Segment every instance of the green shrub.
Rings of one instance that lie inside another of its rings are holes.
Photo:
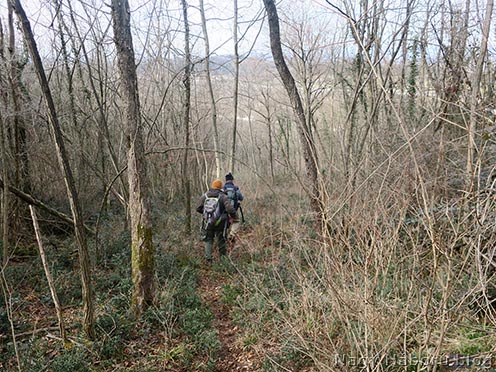
[[[59,355],[54,359],[50,365],[50,370],[54,372],[88,372],[90,364],[88,358],[87,352],[81,348],[75,347],[68,350]]]
[[[233,285],[227,284],[223,289],[222,295],[222,299],[225,304],[228,305],[232,306],[236,304],[237,300],[241,293],[241,289],[238,287]]]
[[[38,255],[38,249],[36,245],[32,244],[30,245],[16,245],[13,252],[12,252],[14,256],[27,257],[33,257]]]
[[[117,361],[121,360],[124,354],[123,352],[124,350],[124,340],[119,335],[115,335],[105,339],[101,341],[95,342],[94,349],[102,360],[108,360]]]
[[[213,319],[213,316],[210,310],[204,307],[199,308],[189,309],[184,315],[182,321],[182,327],[185,333],[191,337],[195,340],[198,340],[199,336],[201,339],[201,334],[210,327]]]

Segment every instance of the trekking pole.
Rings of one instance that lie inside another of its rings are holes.
[[[229,219],[227,219],[224,224],[223,235],[224,239],[227,239],[228,237],[227,230],[228,232],[229,224]]]
[[[241,214],[241,219],[242,223],[245,223],[245,219],[242,207],[243,206],[239,205],[239,209]]]

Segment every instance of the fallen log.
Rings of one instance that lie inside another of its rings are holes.
[[[8,184],[7,188],[10,192],[23,201],[30,205],[33,205],[55,217],[65,222],[72,227],[74,227],[74,223],[73,219],[69,216],[49,206],[40,200],[31,195],[20,190],[13,186],[9,185]],[[95,232],[91,228],[84,224],[85,231],[94,236]],[[4,183],[2,179],[0,179],[0,186],[3,190],[4,186]]]

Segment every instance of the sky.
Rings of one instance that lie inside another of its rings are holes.
[[[167,25],[177,48],[182,47],[184,37],[181,33],[183,28],[182,21],[182,10],[180,0],[129,0],[132,14],[132,23],[135,34],[135,43],[137,48],[141,44],[146,44],[146,35],[151,25],[165,31]],[[267,23],[263,22],[264,14],[262,0],[238,0],[238,32],[240,53],[246,53],[252,49],[265,52],[269,50]],[[232,40],[233,30],[233,0],[204,0],[210,46],[212,53],[220,55],[228,55],[233,53],[234,44]],[[53,0],[20,0],[25,9],[41,50],[50,46],[51,41],[46,39],[44,35],[50,32],[50,26],[54,25],[54,11]],[[324,0],[283,0],[278,2],[281,20],[286,12],[304,12],[320,18],[326,14],[330,14]],[[101,13],[100,20],[102,29],[105,22],[110,22],[110,1],[92,0],[70,0],[82,24],[86,23],[84,11],[79,7],[80,2],[86,4],[86,10],[99,9]],[[189,6],[189,18],[191,30],[192,42],[200,55],[203,51],[201,21],[199,9],[199,0],[188,0]],[[6,0],[0,2],[0,15],[4,24],[6,24]],[[62,1],[67,4],[67,0]]]
[[[184,49],[184,41],[181,4],[180,0],[129,0],[132,14],[132,25],[136,52],[140,55],[140,50],[158,48],[164,43],[173,48],[180,55]],[[331,42],[343,37],[346,27],[346,20],[340,15],[324,0],[279,0],[277,4],[281,23],[283,42],[287,30],[291,28],[294,21],[304,19],[314,32],[322,32]],[[241,54],[245,54],[252,50],[258,53],[269,54],[268,26],[264,19],[263,0],[238,0],[239,12],[238,34],[241,40],[239,46]],[[234,48],[232,37],[233,31],[233,0],[204,0],[211,54],[220,55],[232,55]],[[54,21],[54,0],[21,0],[32,26],[41,53],[47,56],[52,52],[54,27],[58,27]],[[92,20],[92,27],[104,30],[110,25],[110,0],[70,0],[83,32],[89,30],[88,16],[84,13],[100,12],[97,20]],[[200,56],[204,54],[199,7],[199,0],[189,0],[189,16],[193,52]],[[403,9],[405,2],[401,0],[384,0],[385,7],[389,11],[387,20],[393,28],[403,21],[394,19],[395,9]],[[492,26],[489,49],[496,52],[496,22]],[[0,14],[3,24],[6,25],[6,0],[0,0]],[[418,0],[416,4],[429,4],[434,7],[444,3],[439,0]],[[331,1],[343,8],[344,0]],[[359,0],[349,0],[348,3],[356,6]],[[465,0],[454,0],[454,3],[464,4]],[[64,8],[66,13],[68,0],[59,0],[66,4]],[[112,36],[112,31],[109,27],[109,41]],[[479,9],[479,15],[484,13]],[[358,14],[354,17],[364,16]]]

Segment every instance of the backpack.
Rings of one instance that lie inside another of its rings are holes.
[[[238,200],[237,191],[235,186],[231,184],[226,184],[224,188],[225,193],[226,193],[228,198],[231,203],[231,204],[236,210],[238,207]]]
[[[206,230],[211,230],[220,225],[222,220],[221,216],[220,203],[219,204],[220,195],[217,197],[209,197],[205,193],[205,200],[203,206],[203,225]]]

